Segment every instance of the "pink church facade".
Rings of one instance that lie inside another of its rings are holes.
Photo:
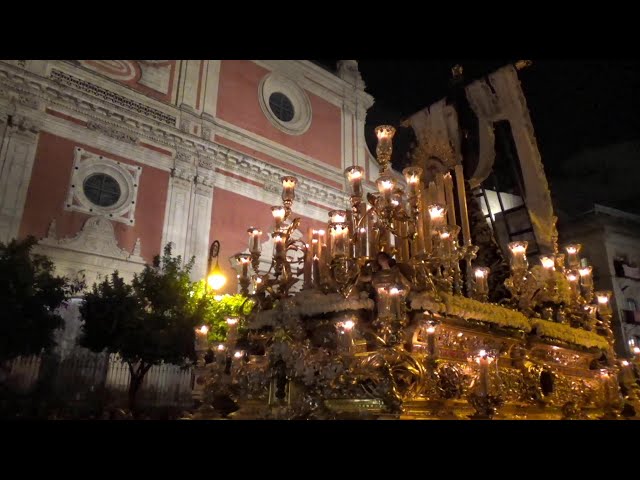
[[[103,61],[0,61],[0,242],[32,235],[39,239],[38,250],[54,259],[59,275],[84,275],[89,284],[116,269],[128,279],[170,241],[175,254],[196,258],[193,279],[205,277],[209,245],[214,239],[221,242],[220,265],[232,280],[235,274],[226,258],[247,248],[247,227],[254,226],[269,232],[272,222],[270,206],[280,204],[280,178],[288,174],[298,177],[298,185],[294,213],[302,218],[300,231],[326,224],[328,211],[346,205],[343,171],[348,165],[364,166],[369,183],[376,179],[379,167],[367,149],[363,133],[366,114],[374,99],[366,93],[355,61],[340,61],[336,75],[307,61],[223,60]],[[226,291],[236,291],[233,280]],[[261,240],[268,244],[266,232]]]

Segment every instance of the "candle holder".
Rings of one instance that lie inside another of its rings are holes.
[[[241,293],[241,294],[245,296],[249,294],[249,287],[251,283],[249,276],[248,270],[252,260],[252,255],[243,253],[239,253],[230,258],[232,266],[237,269],[238,273],[238,277]]]
[[[613,348],[614,337],[613,332],[611,327],[612,311],[610,300],[612,295],[612,291],[599,291],[595,293],[597,304],[597,312],[600,319],[598,326],[598,332],[607,338],[612,348]]]
[[[584,266],[579,269],[581,291],[583,296],[587,303],[590,303],[593,299],[593,287],[592,266]]]
[[[376,181],[377,188],[380,194],[379,200],[385,212],[387,217],[390,216],[390,211],[393,207],[392,202],[392,197],[397,184],[396,180],[390,173],[385,173],[379,177]]]
[[[436,333],[439,322],[431,317],[431,314],[427,312],[423,313],[427,318],[425,321],[425,331],[427,335],[427,352],[428,358],[432,360],[436,358],[437,354],[436,345]]]
[[[297,184],[297,180],[296,177],[290,176],[283,176],[281,180],[283,188],[281,196],[286,213],[285,219],[288,218],[291,213],[291,209],[293,202],[295,199],[295,188]]]
[[[353,338],[354,330],[356,323],[350,319],[345,321],[337,323],[338,341],[338,350],[348,355],[353,352]]]
[[[275,230],[279,231],[283,228],[283,223],[287,215],[286,207],[282,206],[272,206],[271,209],[272,215],[274,219],[275,225]]]
[[[468,398],[470,403],[474,408],[476,413],[470,417],[473,419],[491,419],[497,413],[497,408],[503,404],[502,397],[491,395],[491,381],[490,377],[489,366],[497,360],[496,355],[492,352],[482,349],[471,360],[479,365],[479,371],[475,387],[471,391]]]
[[[490,271],[489,267],[477,267],[474,271],[474,276],[475,280],[474,287],[474,295],[476,300],[486,302],[488,298],[488,279]]]
[[[572,269],[579,268],[580,264],[579,254],[582,248],[582,244],[570,244],[565,247],[567,254],[567,266]]]
[[[352,197],[356,197],[359,199],[363,196],[362,185],[362,179],[365,173],[363,168],[359,166],[350,166],[345,170],[345,174],[347,178],[351,191]]]
[[[392,148],[392,140],[396,131],[393,126],[385,125],[375,127],[375,131],[378,141],[376,149],[376,155],[378,162],[380,165],[380,172],[383,173],[388,170],[391,162]]]
[[[259,270],[260,259],[262,248],[260,240],[263,233],[261,230],[254,227],[249,227],[247,231],[249,235],[249,251],[251,255],[252,268],[257,276]]]

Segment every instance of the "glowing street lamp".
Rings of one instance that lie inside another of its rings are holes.
[[[220,246],[220,242],[216,239],[211,245],[209,252],[208,265],[208,272],[207,283],[210,288],[215,292],[221,289],[225,284],[227,280],[220,267],[218,261]],[[214,258],[216,260],[215,267],[211,268]]]

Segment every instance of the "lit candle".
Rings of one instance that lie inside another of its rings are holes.
[[[223,364],[225,359],[225,345],[223,344],[218,344],[217,348],[216,349],[216,355],[215,353],[216,358],[216,362],[220,364]]]
[[[471,238],[469,221],[467,209],[466,192],[464,182],[463,165],[456,165],[454,169],[455,170],[456,182],[458,197],[458,201],[461,219],[463,237],[464,245],[466,246],[471,245]]]
[[[286,210],[285,207],[281,206],[274,206],[270,208],[275,222],[275,226],[276,230],[280,229],[284,220],[286,214]]]
[[[582,247],[582,244],[572,244],[566,246],[567,258],[567,264],[569,268],[574,268],[579,266],[579,258],[578,256]]]
[[[347,223],[333,223],[330,228],[331,246],[332,257],[348,256],[349,236],[349,229]]]
[[[349,183],[351,188],[352,196],[358,197],[362,197],[362,178],[364,174],[364,169],[359,166],[352,166],[345,169],[345,174]]]
[[[593,292],[592,266],[587,266],[579,269],[580,281],[582,292],[583,295],[588,302],[592,301]]]
[[[392,139],[395,133],[395,128],[388,125],[383,125],[375,128],[375,131],[378,141],[376,152],[377,159],[381,167],[381,172],[385,172],[388,168],[391,162],[392,146]]]
[[[478,267],[474,270],[475,284],[475,291],[478,299],[485,300],[488,294],[488,277],[491,270],[487,267]]]
[[[346,221],[347,215],[346,211],[342,210],[333,210],[329,212],[330,223],[343,223]]]
[[[549,274],[553,271],[555,270],[555,260],[553,256],[541,256],[540,259],[541,264],[545,271]]]
[[[379,177],[376,183],[379,191],[384,203],[382,204],[385,206],[391,205],[392,195],[396,185],[396,179],[390,175],[384,175]]]
[[[262,231],[254,227],[249,227],[247,231],[249,235],[249,249],[250,253],[255,254],[261,254],[261,246],[260,239],[262,235]]]
[[[612,311],[610,303],[610,299],[613,292],[607,291],[599,291],[595,293],[597,300],[597,310],[600,315],[611,315]]]
[[[388,289],[384,287],[378,287],[377,290],[377,302],[378,316],[382,318],[389,317],[391,313],[390,309],[390,305],[389,298],[390,294]]]
[[[487,396],[489,391],[489,375],[488,368],[491,361],[491,357],[487,353],[485,350],[480,350],[477,359],[477,361],[480,367],[479,383],[480,391],[480,396]]]
[[[353,329],[356,323],[352,320],[348,320],[339,324],[340,329],[340,333],[342,337],[343,341],[343,350],[350,354],[352,348],[353,342]]]
[[[285,176],[281,178],[283,188],[282,195],[282,199],[285,204],[293,202],[295,198],[295,189],[297,182],[296,177],[290,176]]]
[[[437,233],[438,229],[445,226],[445,219],[446,207],[440,204],[433,204],[428,206],[430,221],[431,231]]]
[[[361,227],[357,230],[356,243],[356,256],[359,258],[365,258],[369,257],[368,248],[369,244],[367,234],[367,228]]]
[[[273,232],[272,236],[274,244],[274,257],[280,259],[284,258],[284,236],[279,232]]]
[[[419,167],[408,167],[403,170],[403,174],[407,183],[408,193],[409,197],[417,197],[419,194],[421,185],[420,180],[422,173],[422,169]]]
[[[393,316],[397,319],[404,318],[403,300],[404,290],[400,289],[396,287],[389,288],[389,294],[391,306],[391,312]]]
[[[451,175],[448,171],[444,176],[444,181],[445,195],[447,210],[448,221],[449,225],[456,225],[456,217],[454,200],[453,193],[453,180]]]
[[[452,255],[452,239],[451,234],[446,227],[438,227],[437,229],[439,241],[438,243],[440,252],[440,254],[448,258]]]
[[[511,253],[511,264],[512,270],[517,271],[526,271],[528,267],[528,263],[526,253],[528,245],[528,241],[516,241],[508,244],[509,249]]]
[[[225,350],[229,351],[235,343],[237,338],[237,334],[238,318],[234,317],[227,317],[226,322],[228,327],[227,336],[225,344]]]
[[[579,296],[579,285],[578,283],[579,275],[576,270],[571,270],[567,273],[566,277],[569,283],[571,294],[572,300],[575,301]]]

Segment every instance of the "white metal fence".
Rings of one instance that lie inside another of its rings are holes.
[[[130,383],[130,373],[127,364],[121,361],[117,355],[97,354],[81,348],[75,348],[71,352],[58,356],[50,369],[44,368],[47,360],[43,355],[24,357],[19,357],[9,362],[3,383],[13,391],[25,394],[32,392],[43,375],[51,375],[50,383],[58,397],[81,402],[93,393],[102,394],[111,401],[124,404]],[[159,407],[186,407],[192,403],[192,368],[183,369],[173,364],[161,364],[151,368],[146,375],[137,397],[138,404],[142,406]]]

